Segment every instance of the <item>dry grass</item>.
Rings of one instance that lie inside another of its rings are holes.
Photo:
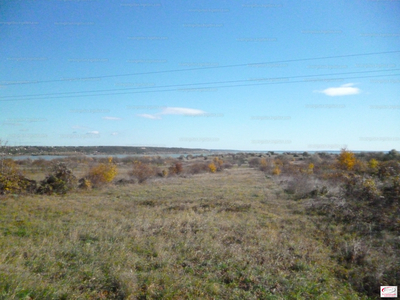
[[[320,239],[320,231],[312,216],[305,215],[302,203],[285,199],[283,190],[261,172],[247,168],[234,168],[215,174],[198,174],[187,178],[177,177],[150,180],[147,184],[121,186],[59,196],[7,196],[0,199],[0,299],[362,299],[346,281],[335,276],[341,269],[329,246]],[[355,251],[356,243],[342,251]]]

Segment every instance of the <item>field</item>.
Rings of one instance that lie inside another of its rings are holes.
[[[337,209],[326,197],[298,197],[288,187],[289,175],[274,176],[245,164],[214,173],[184,174],[165,178],[153,177],[143,184],[109,185],[88,191],[74,191],[61,195],[9,194],[0,197],[0,299],[375,299],[379,298],[379,284],[394,285],[399,284],[399,258],[398,219],[392,219],[377,229],[374,222],[347,222],[329,214]],[[369,233],[365,233],[365,224],[370,224]],[[397,203],[390,207],[399,209]]]

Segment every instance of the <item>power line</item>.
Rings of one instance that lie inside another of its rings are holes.
[[[265,64],[283,63],[294,62],[307,61],[325,59],[343,58],[348,57],[366,56],[375,55],[396,53],[400,53],[400,49],[395,51],[375,52],[371,53],[353,54],[332,56],[309,58],[296,59],[276,61],[263,62],[253,63],[237,64],[218,66],[212,66],[195,68],[181,69],[176,69],[160,71],[143,72],[124,74],[111,75],[95,76],[88,77],[74,78],[75,79],[81,79],[79,80],[88,79],[108,78],[117,77],[123,77],[139,75],[159,74],[164,73],[182,72],[199,70],[212,69],[229,68],[249,66]],[[30,82],[8,83],[2,85],[11,85],[32,84],[47,83],[58,82],[62,82],[71,81],[68,79],[56,79],[52,80],[46,80]]]
[[[0,97],[0,99],[15,98],[38,97],[48,96],[69,95],[88,93],[110,92],[117,91],[137,90],[146,89],[155,89],[177,87],[193,86],[204,85],[221,84],[232,83],[238,83],[242,82],[255,81],[255,80],[248,79],[244,80],[223,81],[215,82],[193,83],[186,84],[166,85],[162,86],[140,87],[131,88],[113,89],[96,90],[75,92],[52,93],[42,94],[37,94],[10,96],[4,96]],[[382,72],[395,71],[399,71],[400,69],[391,69],[389,70],[382,70],[362,71],[354,72],[332,73],[328,74],[308,75],[291,76],[272,78],[260,78],[256,80],[279,80],[285,79],[304,78],[324,76],[335,76],[339,75],[360,74]]]
[[[10,99],[0,100],[0,102],[16,101],[37,100],[44,100],[62,98],[85,97],[102,96],[115,95],[136,94],[147,93],[162,92],[179,91],[183,89],[178,89],[174,89],[156,90],[131,92],[117,93],[94,94],[88,95],[66,96],[51,97],[45,98],[30,98],[14,99]],[[272,82],[253,84],[242,84],[232,85],[216,86],[212,86],[212,88],[225,88],[234,87],[255,86],[275,84],[295,83],[299,83],[312,82],[312,80],[308,81],[301,81],[277,82]],[[400,73],[396,74],[389,74],[366,76],[360,76],[341,78],[329,78],[329,80],[357,79],[364,78],[371,78],[380,77],[395,76],[400,75]],[[280,80],[285,78],[283,77],[279,78],[275,78],[263,79],[266,80]],[[313,82],[325,80],[323,79],[318,79]],[[194,90],[195,88],[187,89],[185,90]],[[206,88],[211,88],[209,87],[203,87]],[[256,80],[261,80],[260,78]]]

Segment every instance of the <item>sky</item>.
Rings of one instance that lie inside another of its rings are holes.
[[[2,0],[0,4],[0,139],[12,146],[34,145],[47,146],[139,146],[266,151],[310,151],[339,150],[344,147],[356,151],[386,151],[400,148],[400,10],[399,0],[290,0],[274,1],[256,0],[214,1],[114,0]]]

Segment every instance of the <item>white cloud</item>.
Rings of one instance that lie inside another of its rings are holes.
[[[88,132],[87,133],[87,134],[91,134],[96,135],[101,133],[98,131],[90,131]]]
[[[322,93],[328,96],[342,96],[359,94],[362,91],[358,88],[352,86],[355,84],[351,83],[347,83],[349,84],[345,84],[339,87],[333,87],[320,91],[316,91]]]
[[[146,114],[137,114],[137,116],[144,117],[142,118],[155,119],[162,119],[156,115]]]
[[[158,114],[168,115],[172,114],[173,115],[200,115],[205,113],[205,112],[201,110],[188,108],[174,107],[167,107],[163,109],[161,113]]]
[[[108,120],[121,120],[121,118],[115,117],[105,116],[107,117],[102,117],[103,119]]]
[[[114,132],[112,133],[110,134],[114,136],[118,135],[118,132]]]
[[[161,115],[187,115],[191,116],[192,115],[201,115],[207,113],[201,110],[188,108],[176,107],[165,107],[161,112],[154,114],[140,114],[136,115],[138,116],[151,119],[161,119]]]

